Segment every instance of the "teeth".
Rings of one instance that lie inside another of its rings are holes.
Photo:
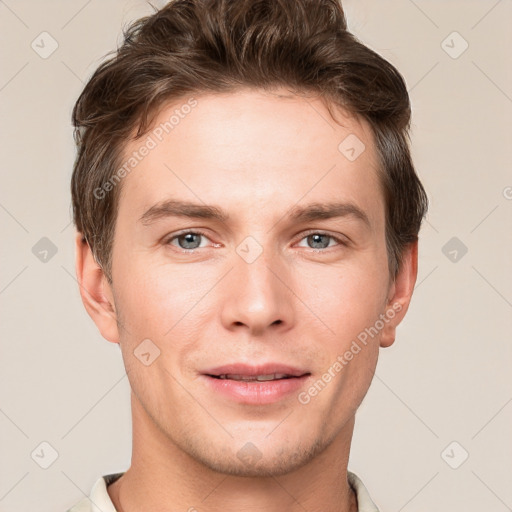
[[[268,381],[281,379],[289,377],[287,374],[274,373],[276,374],[270,374],[254,376],[248,376],[233,374],[229,374],[219,375],[219,379],[227,379],[241,381]]]

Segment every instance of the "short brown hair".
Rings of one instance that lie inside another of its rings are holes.
[[[71,183],[74,221],[110,281],[111,277],[111,253],[118,207],[120,187],[115,187],[99,200],[95,191],[113,176],[120,163],[123,150],[130,139],[143,137],[162,104],[188,95],[206,92],[228,92],[246,86],[267,90],[283,86],[297,94],[316,93],[329,105],[339,106],[369,122],[375,138],[386,207],[386,239],[390,273],[396,276],[405,247],[416,240],[428,203],[425,191],[415,172],[409,149],[410,103],[404,80],[391,64],[360,42],[348,31],[342,6],[338,0],[174,0],[152,15],[135,22],[124,31],[124,44],[96,70],[75,104],[72,117],[78,151]]]

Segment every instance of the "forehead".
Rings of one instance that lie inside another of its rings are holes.
[[[125,149],[124,160],[137,158],[134,167],[123,180],[119,215],[142,215],[147,208],[168,198],[185,199],[206,204],[222,204],[225,210],[233,208],[241,212],[275,215],[299,203],[348,200],[369,211],[368,216],[378,217],[383,211],[383,200],[377,170],[377,160],[371,128],[364,120],[348,115],[340,109],[334,109],[336,122],[320,99],[306,98],[278,89],[272,92],[241,90],[231,93],[192,95],[173,102],[161,109],[150,131],[141,138],[130,142]],[[150,148],[142,152],[143,145]]]

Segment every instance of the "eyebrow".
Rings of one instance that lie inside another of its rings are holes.
[[[152,206],[140,217],[139,221],[144,225],[149,225],[161,219],[174,216],[177,217],[213,219],[223,222],[229,221],[229,216],[218,207],[177,200],[166,200]]]
[[[139,219],[142,224],[147,226],[161,219],[169,217],[182,217],[194,219],[213,219],[225,223],[230,220],[230,216],[219,207],[179,200],[165,200],[150,207]],[[320,203],[316,202],[305,206],[295,206],[279,220],[286,219],[291,222],[310,222],[310,221],[344,217],[351,217],[364,223],[368,227],[372,227],[368,216],[363,210],[353,203],[339,202]]]

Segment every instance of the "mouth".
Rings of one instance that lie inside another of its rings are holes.
[[[216,393],[242,404],[262,405],[271,403],[285,399],[294,392],[298,392],[305,384],[311,375],[308,371],[280,364],[269,363],[257,366],[238,364],[227,365],[208,370],[202,373],[203,380],[207,383],[208,387]]]
[[[240,381],[269,381],[300,377],[311,373],[307,371],[308,370],[284,364],[270,362],[257,365],[250,365],[242,363],[237,363],[229,364],[206,370],[202,373],[214,378],[235,380]]]
[[[272,374],[252,375],[231,374],[211,375],[206,374],[210,377],[220,379],[226,379],[238,381],[251,382],[257,381],[258,382],[265,382],[279,380],[294,378],[297,378],[297,376],[287,374],[273,373]]]

